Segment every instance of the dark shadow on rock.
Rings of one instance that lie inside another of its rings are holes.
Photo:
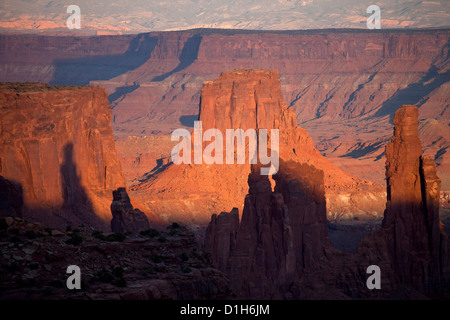
[[[68,224],[71,224],[75,217],[87,224],[94,225],[101,225],[106,223],[97,216],[84,188],[81,184],[80,178],[77,173],[77,167],[73,157],[73,149],[74,147],[72,143],[69,143],[64,146],[64,162],[60,165],[61,188],[63,199],[64,200],[62,208],[60,208],[64,216],[68,217],[67,220]]]
[[[170,71],[162,75],[154,77],[151,81],[162,81],[170,76],[175,73],[185,69],[194,62],[195,62],[198,56],[199,47],[202,39],[202,37],[200,34],[196,34],[187,40],[185,43],[179,58],[180,62],[177,67]]]
[[[21,184],[7,179],[0,175],[0,217],[5,217],[9,216],[14,217],[22,217],[23,197],[23,189]]]
[[[357,159],[368,155],[378,150],[384,146],[387,142],[385,141],[381,141],[374,144],[357,148],[343,155],[339,156],[339,158],[350,158]]]
[[[392,123],[395,112],[401,105],[416,105],[420,108],[419,101],[434,90],[450,80],[450,71],[439,74],[437,68],[433,65],[420,81],[409,85],[405,88],[398,91],[395,95],[385,102],[381,108],[377,112],[373,117],[383,117],[389,114],[390,118],[390,123]]]
[[[152,52],[156,46],[158,41],[157,37],[152,37],[148,34],[139,34],[131,41],[128,50],[123,54],[90,56],[79,58],[67,59],[63,59],[55,61],[55,71],[52,79],[48,84],[61,85],[87,85],[90,81],[97,80],[109,80],[119,75],[135,69],[145,63],[150,57]]]
[[[182,115],[184,116],[180,116],[179,120],[182,125],[188,127],[194,127],[194,121],[198,121],[199,119],[199,115]]]
[[[114,93],[113,93],[108,96],[108,99],[111,105],[111,107],[113,110],[115,106],[124,99],[126,95],[134,91],[140,87],[140,85],[138,84],[133,84],[133,85],[117,87]]]

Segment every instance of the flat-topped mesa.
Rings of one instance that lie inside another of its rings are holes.
[[[285,102],[280,88],[281,84],[277,70],[237,69],[233,71],[224,72],[215,81],[204,83],[202,90],[199,119],[202,123],[204,129],[215,128],[224,131],[227,129],[294,129],[297,125],[297,121],[294,112],[286,112],[288,108]]]
[[[439,197],[441,181],[436,173],[436,167],[431,158],[422,155],[421,143],[418,137],[418,108],[414,106],[404,105],[395,113],[394,122],[394,136],[391,141],[386,147],[387,204],[383,222],[383,228],[390,257],[399,282],[411,284],[424,291],[434,288],[448,276],[447,253],[447,236],[444,231],[439,218]]]
[[[351,217],[352,213],[374,215],[382,215],[385,195],[382,185],[373,185],[341,170],[322,155],[315,147],[311,138],[306,130],[298,126],[294,110],[286,104],[281,89],[281,84],[277,70],[237,69],[233,71],[224,72],[214,81],[205,83],[201,95],[200,112],[199,119],[202,123],[203,130],[214,128],[223,132],[227,129],[266,129],[270,142],[271,129],[279,129],[279,157],[286,161],[291,160],[312,165],[324,171],[325,175],[325,185],[330,214],[336,211],[348,212]],[[372,200],[370,204],[365,202],[364,198],[368,191]]]

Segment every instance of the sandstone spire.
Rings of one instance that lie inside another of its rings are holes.
[[[447,237],[440,224],[439,211],[439,204],[440,180],[437,176],[435,165],[431,158],[422,155],[421,143],[418,137],[418,108],[414,106],[404,105],[395,113],[394,122],[394,136],[391,141],[386,147],[387,204],[383,222],[383,228],[387,241],[390,258],[399,281],[403,283],[413,284],[418,289],[425,290],[441,281],[446,271],[447,259]]]
[[[281,161],[279,171],[274,177],[276,185],[273,191],[268,176],[260,175],[258,165],[252,166],[252,172],[248,175],[249,192],[246,197],[241,223],[237,229],[238,219],[236,213],[221,213],[218,218],[213,214],[205,239],[205,250],[212,254],[214,266],[229,276],[231,289],[241,297],[264,298],[287,298],[292,294],[289,288],[301,279],[305,269],[313,269],[319,262],[329,245],[327,230],[325,196],[323,178],[323,172],[311,166],[291,161]]]
[[[277,70],[237,69],[232,71],[224,72],[216,80],[204,83],[201,96],[199,121],[202,121],[202,129],[206,130],[211,128],[218,129],[225,134],[225,129],[266,129],[269,135],[272,129],[279,129],[279,153],[280,159],[311,165],[324,172],[324,184],[328,210],[330,214],[340,211],[348,214],[348,218],[358,215],[375,216],[382,215],[385,202],[385,192],[383,187],[360,179],[340,169],[323,156],[315,147],[311,138],[306,130],[298,126],[294,110],[285,103]],[[149,181],[143,182],[132,188],[134,198],[138,197],[140,201],[146,204],[152,211],[173,221],[180,221],[186,223],[207,224],[213,212],[229,211],[236,206],[242,214],[242,206],[248,190],[247,177],[250,172],[250,163],[240,165],[172,165]]]

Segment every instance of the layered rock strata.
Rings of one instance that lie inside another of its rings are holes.
[[[111,111],[105,90],[99,87],[54,87],[38,84],[4,84],[0,91],[0,176],[14,183],[21,191],[23,205],[22,216],[28,220],[41,222],[51,226],[65,227],[71,225],[85,224],[101,229],[109,230],[111,215],[110,208],[112,191],[126,184],[117,158],[111,126]]]
[[[386,171],[388,198],[381,228],[362,239],[355,253],[345,253],[332,248],[329,241],[326,221],[323,172],[311,166],[291,161],[280,163],[280,172],[273,176],[276,184],[273,190],[268,177],[260,175],[254,168],[248,178],[249,192],[245,200],[244,210],[239,227],[236,213],[223,213],[212,218],[205,237],[205,250],[211,253],[214,265],[229,276],[232,290],[238,297],[275,298],[339,299],[358,298],[402,298],[423,299],[431,297],[449,297],[450,289],[448,258],[448,240],[439,217],[439,199],[440,183],[433,160],[422,155],[421,144],[417,136],[418,108],[413,106],[403,106],[396,113],[394,119],[395,128],[393,140],[386,146]],[[369,265],[380,267],[379,289],[371,290],[367,285]]]
[[[418,108],[414,106],[404,105],[395,113],[394,122],[394,136],[391,141],[386,147],[386,160],[387,200],[386,209],[383,221],[383,231],[392,263],[398,279],[401,283],[410,283],[420,288],[426,289],[439,284],[447,271],[447,236],[440,221],[439,208],[440,180],[436,173],[436,167],[432,159],[422,154],[421,142],[418,137]]]
[[[258,130],[266,129],[269,135],[268,142],[269,149],[271,144],[271,129],[279,129],[279,158],[312,165],[324,172],[324,182],[329,216],[341,215],[348,218],[355,216],[381,217],[384,209],[385,192],[382,186],[358,178],[341,170],[320,154],[314,145],[306,130],[298,126],[294,111],[286,105],[280,88],[281,84],[277,71],[271,70],[238,69],[224,73],[214,81],[204,83],[201,98],[199,119],[202,124],[202,132],[212,128],[220,131],[223,136],[224,158],[226,150],[226,129]],[[172,221],[180,220],[187,223],[207,224],[210,218],[210,213],[227,211],[236,206],[241,213],[245,196],[248,192],[247,177],[251,170],[248,156],[244,164],[211,164],[191,164],[171,165],[153,178],[131,187],[132,192],[154,212]],[[208,143],[203,143],[204,151]],[[248,142],[245,151],[248,155]]]

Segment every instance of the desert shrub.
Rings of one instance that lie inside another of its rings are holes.
[[[160,235],[159,231],[155,229],[150,228],[150,229],[145,230],[140,232],[141,237],[142,236],[145,236],[151,238],[155,237]]]
[[[187,261],[189,258],[187,254],[186,253],[182,253],[181,256],[181,260],[183,261]]]
[[[123,242],[125,240],[126,236],[124,234],[117,232],[112,234],[111,234],[106,237],[106,240],[112,242]]]
[[[18,272],[20,270],[20,266],[16,263],[15,262],[10,264],[7,267],[8,272],[13,273]]]
[[[119,267],[115,267],[113,270],[113,275],[116,277],[123,277],[124,269],[122,267],[118,266]]]
[[[152,254],[151,259],[154,263],[160,263],[162,260],[160,256],[156,254]]]
[[[116,278],[118,279],[113,280],[112,284],[117,286],[120,287],[126,287],[127,285],[127,284],[126,280],[122,277],[120,278]]]
[[[57,279],[53,280],[52,279],[49,283],[50,286],[57,288],[63,288],[64,286],[63,282],[61,280]]]
[[[96,238],[104,241],[106,240],[106,238],[103,233],[104,232],[102,232],[98,230],[94,230],[91,235]]]
[[[123,269],[120,267],[116,267],[112,272],[105,269],[104,268],[96,273],[94,276],[94,279],[104,283],[109,283],[119,287],[124,287],[127,285],[126,281],[123,277]]]
[[[10,228],[12,229],[7,230],[14,235],[17,235],[15,236],[19,235],[20,232],[19,229],[15,228]]]
[[[18,243],[23,241],[19,238],[20,237],[15,236],[14,236],[10,238],[10,242],[14,243]]]
[[[28,264],[28,267],[32,270],[34,270],[39,269],[40,265],[40,264],[36,262],[32,262]]]
[[[158,241],[162,243],[166,242],[166,238],[164,236],[160,236],[158,239]]]
[[[110,271],[106,270],[107,269],[103,269],[97,272],[96,272],[94,276],[96,280],[97,280],[104,283],[113,283],[111,282],[115,279],[114,278]]]
[[[65,244],[70,244],[76,246],[82,243],[83,242],[83,238],[78,234],[77,233],[73,233],[68,240],[66,240]]]
[[[190,267],[186,266],[182,266],[181,269],[182,273],[190,273],[192,271]]]
[[[24,235],[26,237],[30,239],[34,239],[36,238],[36,234],[33,230],[29,230],[25,232]]]
[[[6,219],[2,218],[0,220],[0,230],[5,230],[9,227],[8,226],[6,222]]]

